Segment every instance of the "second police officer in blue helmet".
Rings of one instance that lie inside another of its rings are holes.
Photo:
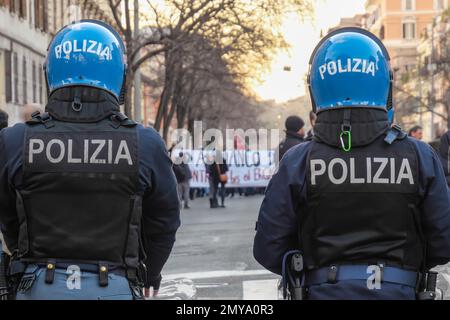
[[[254,246],[254,256],[268,270],[280,274],[287,268],[296,274],[301,291],[298,295],[308,299],[413,299],[425,297],[426,270],[450,261],[450,201],[443,169],[435,152],[426,144],[407,137],[398,127],[390,125],[393,119],[392,96],[392,75],[388,53],[380,40],[370,33],[358,28],[344,28],[331,33],[320,42],[311,58],[309,80],[311,97],[317,116],[314,139],[292,149],[286,154],[268,187],[259,215]],[[297,255],[291,269],[283,264],[285,254],[298,251],[304,256]],[[430,281],[435,275],[429,273]],[[430,287],[430,298],[434,296]]]
[[[161,279],[161,271],[171,251],[180,222],[176,181],[164,143],[156,131],[144,128],[120,113],[126,69],[123,43],[118,34],[109,26],[99,21],[85,20],[64,27],[54,38],[49,47],[45,71],[49,94],[45,114],[34,114],[31,121],[0,131],[0,222],[5,241],[12,254],[9,271],[11,279],[16,279],[16,299],[141,299],[143,287],[158,290]]]

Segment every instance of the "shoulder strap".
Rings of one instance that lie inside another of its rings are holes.
[[[386,133],[386,137],[384,140],[387,144],[391,145],[397,140],[404,140],[407,136],[407,134],[403,131],[401,127],[397,125],[395,125],[388,129]]]
[[[110,118],[112,122],[111,125],[114,129],[118,129],[120,126],[129,127],[135,127],[137,124],[138,123],[130,119],[125,115],[120,112],[114,111],[113,110],[112,115]]]
[[[55,126],[53,119],[49,113],[40,113],[38,110],[31,115],[31,120],[27,121],[25,124],[33,126],[31,125],[43,124],[47,130]]]

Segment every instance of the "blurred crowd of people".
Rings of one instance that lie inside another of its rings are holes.
[[[227,173],[230,171],[225,158],[219,153],[216,154],[223,159],[220,161],[215,160],[213,155],[209,155],[208,162],[210,164],[205,164],[205,171],[208,176],[208,187],[203,188],[191,187],[192,173],[188,164],[187,155],[180,151],[176,156],[173,168],[178,184],[179,200],[184,209],[190,209],[190,202],[198,198],[209,197],[209,204],[211,209],[226,208],[225,201],[228,198],[233,198],[238,195],[246,197],[256,195],[263,195],[266,188],[256,187],[234,188],[227,187],[228,181]],[[168,150],[171,154],[173,151],[173,147]]]

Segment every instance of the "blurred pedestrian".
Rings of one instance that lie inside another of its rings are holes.
[[[286,119],[285,126],[286,138],[280,143],[278,151],[279,153],[280,162],[286,152],[293,147],[305,141],[304,139],[305,135],[304,125],[305,125],[304,121],[300,117],[296,116],[291,116]]]
[[[20,118],[22,122],[26,122],[32,120],[32,116],[33,114],[38,112],[42,113],[43,111],[41,105],[35,103],[31,104],[27,104],[23,106],[20,112]]]
[[[314,111],[310,111],[309,115],[310,125],[311,123],[311,128],[308,132],[306,137],[306,141],[310,141],[313,139],[314,133],[314,128],[316,123],[317,117],[316,113]]]
[[[185,155],[183,152],[180,152],[177,164],[174,165],[174,172],[177,179],[178,185],[178,191],[179,195],[180,205],[184,202],[184,209],[190,209],[189,205],[190,195],[190,182],[192,178],[192,174],[188,164],[187,163]]]
[[[440,143],[439,150],[439,154],[444,170],[445,173],[448,186],[450,187],[450,131],[447,132],[447,133],[442,136]]]
[[[8,118],[9,118],[8,114],[4,111],[0,109],[0,130],[2,130],[4,128],[8,127]]]
[[[228,170],[229,172],[228,166],[224,157],[222,163],[216,163],[217,174],[218,178],[218,182],[220,185],[221,208],[225,208],[226,185],[228,181],[227,174]]]
[[[410,129],[408,134],[409,136],[414,138],[418,140],[422,140],[423,138],[423,128],[420,126],[414,126],[414,127]]]
[[[208,161],[209,165],[206,165],[206,169],[209,177],[209,183],[210,191],[209,189],[210,204],[210,208],[214,208],[225,207],[224,203],[225,199],[225,186],[227,182],[227,177],[228,167],[226,161],[220,153],[216,151],[216,157],[209,156]],[[220,186],[221,207],[219,205],[217,196],[219,191],[219,184]]]
[[[205,163],[206,174],[208,175],[209,188],[208,192],[209,196],[210,206],[211,209],[217,208],[219,207],[217,197],[218,187],[218,183],[217,181],[215,171],[216,173],[214,156],[208,153],[207,158],[207,163]]]

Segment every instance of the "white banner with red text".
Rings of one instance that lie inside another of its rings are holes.
[[[228,181],[225,187],[232,188],[266,187],[276,170],[275,151],[270,150],[266,151],[254,151],[235,150],[231,151],[226,151],[222,152],[222,156],[228,167],[228,173],[227,171]],[[208,175],[207,170],[207,166],[213,164],[216,151],[188,150],[172,150],[172,159],[175,163],[179,163],[180,153],[183,153],[183,162],[188,163],[192,174],[191,188],[205,188],[209,187]]]

